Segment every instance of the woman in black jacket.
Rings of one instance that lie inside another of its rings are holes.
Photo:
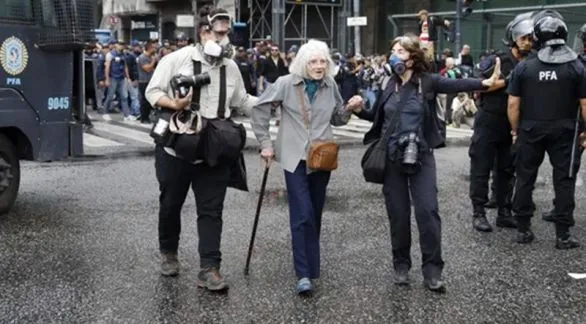
[[[396,283],[400,285],[409,284],[408,272],[411,266],[410,250],[411,240],[410,218],[411,212],[410,192],[414,201],[415,215],[419,230],[424,284],[428,289],[437,292],[445,292],[441,276],[444,263],[441,256],[441,222],[438,211],[436,168],[433,149],[444,146],[445,138],[445,124],[438,115],[435,98],[437,93],[447,93],[468,92],[486,89],[492,85],[501,73],[499,61],[491,78],[485,80],[475,79],[448,79],[429,73],[429,66],[417,40],[403,36],[395,39],[391,44],[392,52],[390,63],[394,73],[383,92],[371,110],[356,110],[357,115],[361,118],[373,121],[372,129],[365,135],[364,143],[368,144],[379,139],[387,144],[387,159],[384,178],[383,189],[391,230],[392,249]]]

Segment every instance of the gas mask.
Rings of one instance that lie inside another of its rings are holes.
[[[224,58],[231,58],[233,54],[233,50],[232,46],[229,41],[228,36],[220,41],[216,41],[210,40],[206,41],[203,47],[203,52],[207,61],[211,63],[214,63]]]
[[[203,52],[206,58],[210,63],[214,63],[224,58],[231,58],[233,55],[233,47],[230,43],[228,35],[231,28],[232,20],[230,15],[224,13],[220,13],[210,17],[209,15],[207,18],[209,22],[208,30],[216,35],[224,35],[221,39],[215,41],[210,39],[203,44]]]
[[[389,60],[389,63],[391,68],[394,73],[398,75],[402,75],[406,72],[407,68],[405,62],[400,58],[397,55],[393,54]]]

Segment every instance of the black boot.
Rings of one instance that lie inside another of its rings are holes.
[[[517,227],[516,242],[520,244],[529,244],[536,238],[531,230],[531,217],[522,217],[516,216],[515,219],[516,219]]]
[[[576,240],[568,233],[567,236],[563,237],[557,237],[556,240],[555,248],[557,249],[564,250],[576,248],[580,247],[580,243]]]
[[[498,210],[498,214],[496,220],[496,227],[512,228],[516,228],[517,226],[516,222],[512,214],[510,209],[505,207],[500,207]]]
[[[552,209],[548,212],[546,212],[542,214],[542,219],[545,221],[550,222],[554,222],[555,209]]]
[[[520,244],[528,244],[532,242],[535,238],[535,237],[531,230],[529,229],[525,231],[518,231],[516,235],[516,242]]]
[[[569,226],[556,224],[556,243],[555,245],[556,249],[566,250],[576,248],[580,246],[579,242],[572,237],[569,231]]]
[[[474,207],[473,222],[473,226],[477,231],[486,232],[491,232],[492,228],[488,221],[483,207],[476,206]]]

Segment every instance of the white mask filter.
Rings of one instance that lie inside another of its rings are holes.
[[[217,43],[211,40],[209,40],[204,44],[204,48],[203,51],[205,55],[208,55],[212,57],[220,57],[222,53],[222,46],[221,46]]]

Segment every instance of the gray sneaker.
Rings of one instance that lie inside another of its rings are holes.
[[[217,268],[213,267],[208,267],[210,268],[205,268],[200,271],[198,275],[197,282],[198,287],[207,289],[211,291],[220,291],[228,289],[228,284]]]
[[[179,272],[179,269],[180,265],[178,260],[177,253],[161,253],[161,274],[164,276],[177,276]]]

